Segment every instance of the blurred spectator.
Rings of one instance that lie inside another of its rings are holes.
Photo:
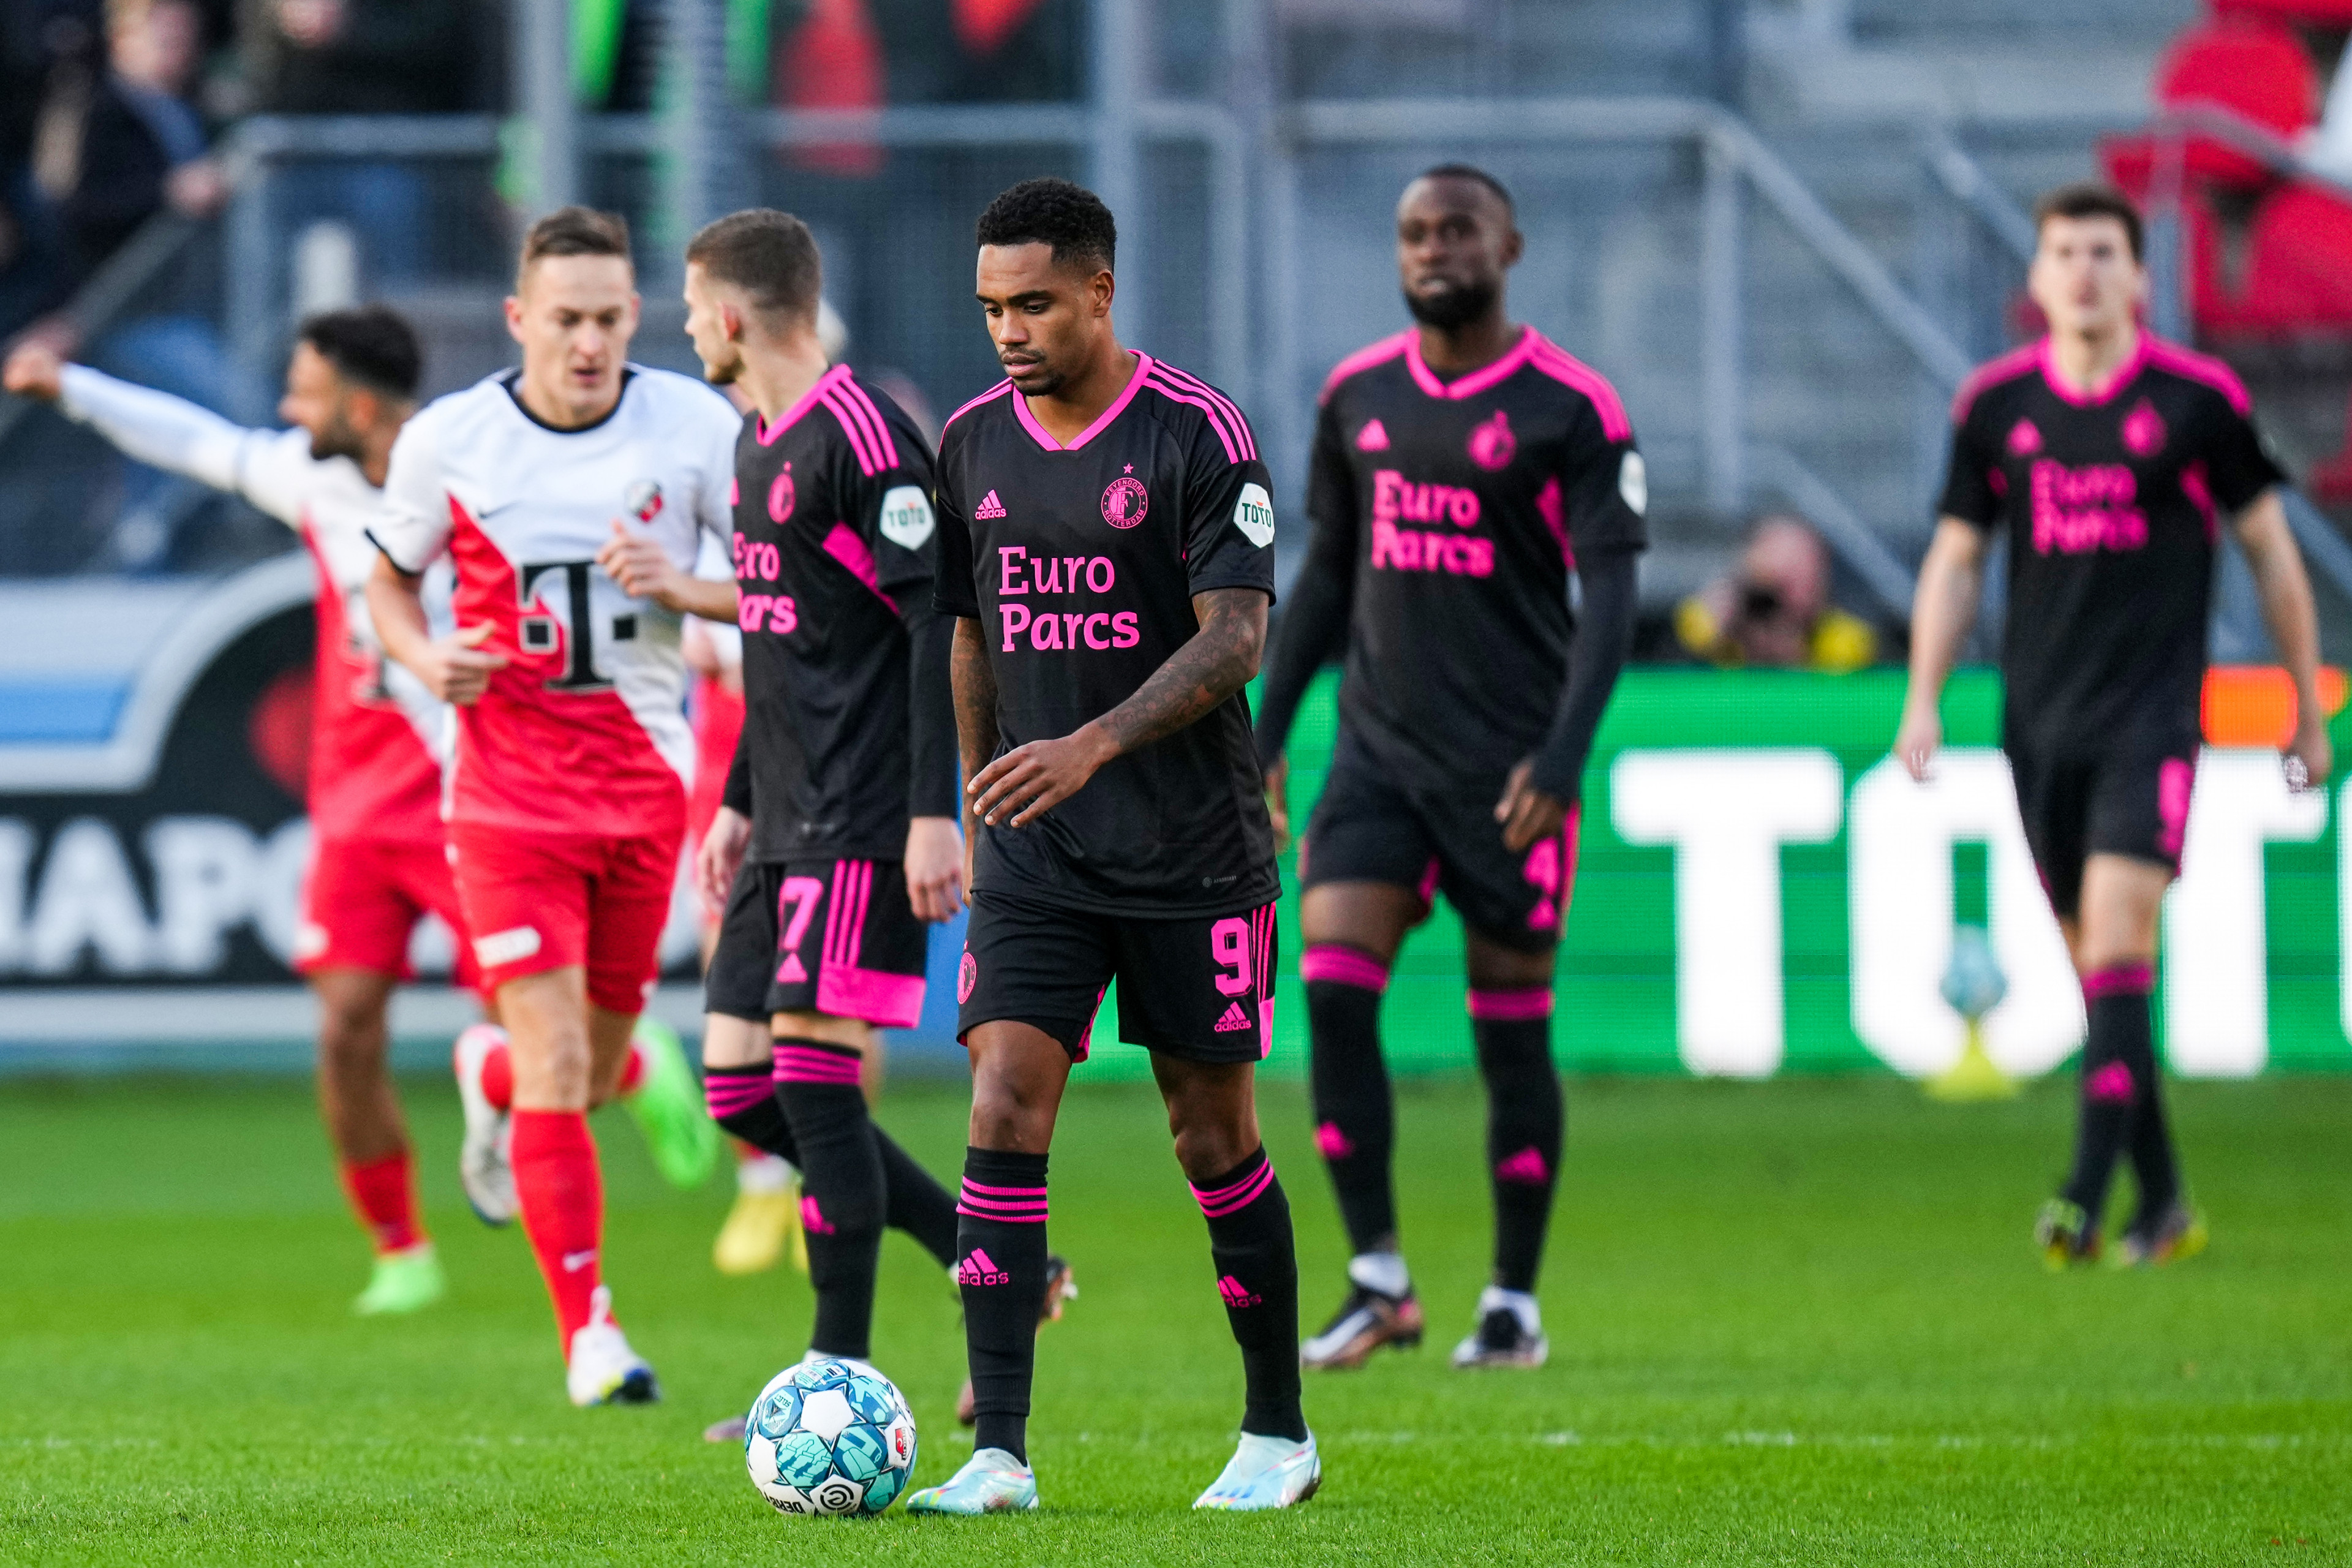
[[[104,36],[92,29],[90,11],[53,5],[44,30],[41,68],[17,78],[29,95],[10,117],[19,132],[22,162],[10,168],[5,234],[0,240],[0,333],[6,336],[64,303],[146,220],[167,206],[193,217],[209,216],[226,196],[226,180],[205,153],[203,121],[181,95],[193,81],[199,59],[202,19],[188,0],[114,0],[104,14]],[[70,328],[55,319],[39,329],[70,350]]]
[[[260,113],[281,115],[436,114],[461,111],[472,106],[479,28],[469,0],[253,0],[243,30],[254,107]],[[278,210],[294,231],[322,219],[350,225],[370,269],[365,290],[415,279],[423,272],[428,218],[425,188],[415,167],[388,160],[322,158],[295,160],[279,166],[272,191]]]
[[[1677,638],[1690,654],[1719,668],[1776,668],[1842,674],[1868,666],[1876,657],[1878,637],[1868,624],[1829,603],[1831,563],[1825,543],[1801,517],[1780,514],[1764,517],[1752,529],[1737,569],[1681,603],[1674,617]]]

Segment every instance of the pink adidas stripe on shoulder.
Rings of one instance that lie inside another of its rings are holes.
[[[1256,451],[1246,423],[1237,410],[1207,387],[1192,384],[1163,373],[1164,367],[1155,364],[1146,384],[1164,397],[1202,409],[1231,462],[1239,463],[1255,457]]]
[[[1611,442],[1620,442],[1632,437],[1631,423],[1619,395],[1606,377],[1547,339],[1538,337],[1529,362],[1540,372],[1585,395],[1592,403],[1602,422],[1604,434]]]
[[[1235,435],[1236,442],[1245,458],[1255,458],[1257,454],[1253,432],[1246,416],[1231,398],[1205,381],[1163,361],[1155,361],[1155,369],[1167,380],[1190,390],[1209,400],[1214,411],[1219,411]]]
[[[1340,382],[1405,353],[1415,329],[1408,329],[1347,355],[1330,372],[1318,395],[1318,402],[1327,402]]]
[[[2146,338],[2146,353],[2149,364],[2205,384],[2221,393],[2235,412],[2242,417],[2251,413],[2251,396],[2242,381],[2224,362],[2150,335]]]
[[[852,430],[854,444],[860,444],[859,456],[866,478],[898,468],[898,455],[887,421],[866,393],[851,378],[844,377],[826,400],[846,429]]]
[[[1991,387],[2039,370],[2042,344],[2038,342],[2009,352],[1978,367],[1963,382],[1955,395],[1951,412],[1952,422],[1956,425],[1964,422],[1976,399]]]
[[[955,409],[942,425],[942,435],[947,426],[951,426],[961,417],[985,404],[1002,397],[1013,391],[1013,384],[1008,377],[987,391]]]

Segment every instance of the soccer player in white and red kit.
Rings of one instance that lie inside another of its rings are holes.
[[[459,710],[447,816],[457,882],[474,948],[511,1036],[510,1165],[519,1208],[554,1303],[574,1404],[646,1403],[659,1396],[653,1373],[613,1321],[599,1265],[604,1196],[585,1112],[623,1088],[632,1033],[652,984],[685,830],[694,742],[683,710],[688,673],[679,649],[681,614],[732,621],[735,585],[692,576],[701,534],[726,537],[737,415],[722,397],[695,380],[629,364],[624,356],[639,315],[625,228],[618,218],[574,206],[542,218],[528,234],[507,321],[523,351],[523,367],[436,401],[417,415],[394,448],[375,540],[383,554],[368,593],[387,650]],[[456,566],[456,634],[432,638],[417,595],[418,575],[446,553]],[[691,1075],[673,1055],[660,1070]]]
[[[458,981],[473,979],[439,820],[440,746],[446,710],[406,671],[383,660],[362,595],[377,552],[368,540],[394,441],[413,410],[422,361],[415,335],[404,319],[380,306],[318,314],[300,324],[279,412],[293,429],[246,429],[183,399],[117,380],[27,343],[8,359],[5,390],[50,402],[135,459],[237,495],[297,531],[317,565],[316,649],[307,802],[312,834],[294,963],[320,999],[319,1094],[346,1192],[378,1249],[373,1279],[354,1305],[362,1315],[411,1311],[437,1300],[446,1288],[417,1205],[411,1147],[386,1062],[388,999],[395,984],[408,976],[413,931],[427,912],[440,917],[458,938]]]
[[[1895,752],[1916,779],[1927,780],[1943,735],[1937,700],[1975,616],[1987,557],[1997,536],[2008,540],[2009,606],[2002,647],[2002,749],[2011,767],[2027,843],[2082,981],[2087,1014],[2074,1170],[2037,1218],[2035,1241],[2053,1268],[2094,1259],[2104,1250],[2102,1212],[2115,1165],[2129,1158],[2139,1207],[2116,1241],[2120,1262],[2162,1264],[2202,1248],[2206,1227],[2184,1192],[2162,1102],[2149,1005],[2159,911],[2181,859],[2199,749],[2210,604],[2224,521],[2244,552],[2269,629],[2297,692],[2297,723],[2283,761],[2291,787],[2324,783],[2333,761],[2316,692],[2318,641],[2314,599],[2278,493],[2284,478],[2254,426],[2247,392],[2222,363],[2156,339],[2139,324],[2147,292],[2139,214],[2118,191],[2079,184],[2050,192],[2040,204],[2029,289],[2051,324],[2048,337],[1981,367],[1959,390],[1941,516],[1916,589],[1909,689]]]

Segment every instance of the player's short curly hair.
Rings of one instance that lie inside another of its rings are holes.
[[[744,290],[757,310],[773,316],[814,323],[822,289],[822,265],[818,247],[806,224],[797,216],[775,209],[755,208],[733,213],[710,223],[695,235],[685,252],[687,262],[702,268],[710,279]]]
[[[313,314],[302,321],[297,338],[326,360],[341,378],[404,403],[414,400],[421,380],[422,353],[417,335],[405,319],[384,305],[369,305]]]
[[[998,195],[977,221],[977,244],[982,247],[1043,243],[1050,246],[1055,264],[1082,266],[1089,270],[1113,270],[1117,239],[1115,221],[1111,211],[1093,192],[1065,179],[1047,177],[1024,181]]]
[[[1516,204],[1512,195],[1497,177],[1477,166],[1465,163],[1454,162],[1438,164],[1426,169],[1415,177],[1415,181],[1444,179],[1464,180],[1482,185],[1500,200],[1507,215],[1516,217]]]

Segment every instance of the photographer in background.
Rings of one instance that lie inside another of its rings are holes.
[[[1754,524],[1736,571],[1720,577],[1677,605],[1673,621],[1677,640],[1693,657],[1721,668],[1771,668],[1843,674],[1869,666],[1877,658],[1878,636],[1866,622],[1833,605],[1828,597],[1832,566],[1823,541],[1801,516],[1769,514]]]

